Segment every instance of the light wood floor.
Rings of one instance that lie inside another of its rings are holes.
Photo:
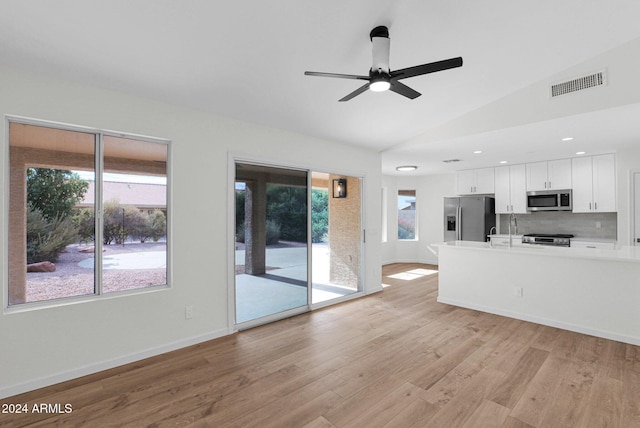
[[[283,427],[545,427],[640,427],[640,348],[634,346],[437,303],[437,274],[394,279],[390,275],[433,266],[397,264],[383,268],[383,283],[391,285],[380,293],[90,376],[1,401],[7,403],[71,403],[74,412],[63,415],[0,415],[0,426],[106,426]]]

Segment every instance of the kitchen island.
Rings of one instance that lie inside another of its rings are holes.
[[[524,320],[632,344],[640,346],[640,248],[629,246],[608,250],[550,247],[537,245],[523,246],[490,246],[487,242],[453,241],[434,245],[438,253],[439,277],[438,301],[444,303]]]

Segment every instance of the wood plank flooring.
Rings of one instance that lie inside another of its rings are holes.
[[[72,426],[105,427],[113,426],[194,427],[294,427],[317,428],[352,427],[481,427],[616,427],[625,428],[640,427],[640,347],[437,303],[437,273],[427,274],[434,266],[398,263],[383,268],[383,283],[389,285],[383,292],[61,384],[2,400],[2,403],[70,403],[74,410],[67,414],[0,414],[0,427]]]

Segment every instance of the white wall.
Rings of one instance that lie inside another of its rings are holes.
[[[252,158],[276,159],[281,165],[293,165],[328,171],[343,171],[365,176],[365,223],[368,232],[365,253],[365,292],[380,290],[380,190],[381,184],[380,155],[373,152],[229,119],[201,112],[11,69],[0,67],[0,113],[171,139],[173,143],[172,167],[173,195],[173,286],[169,290],[98,299],[90,302],[62,305],[33,310],[5,310],[0,316],[0,397],[13,394],[229,333],[234,326],[228,325],[228,278],[227,257],[234,244],[228,240],[227,226],[228,174],[228,152],[243,153]],[[2,139],[0,186],[6,195],[7,135],[4,118],[0,123]],[[0,300],[6,308],[6,241],[0,250],[4,291]],[[4,237],[7,225],[6,196],[0,202],[0,221]],[[194,305],[194,319],[185,320],[184,312],[187,305]]]
[[[388,241],[382,245],[382,259],[384,264],[399,262],[415,262],[437,264],[437,257],[431,250],[430,244],[443,242],[443,197],[455,196],[456,173],[432,175],[403,177],[393,176],[383,176],[382,181],[383,186],[387,188],[388,196],[387,217]],[[398,241],[397,236],[397,190],[411,190],[416,189],[418,218],[418,241]]]

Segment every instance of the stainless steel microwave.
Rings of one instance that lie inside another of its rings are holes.
[[[572,211],[572,191],[570,190],[557,190],[531,191],[527,192],[527,211]]]

